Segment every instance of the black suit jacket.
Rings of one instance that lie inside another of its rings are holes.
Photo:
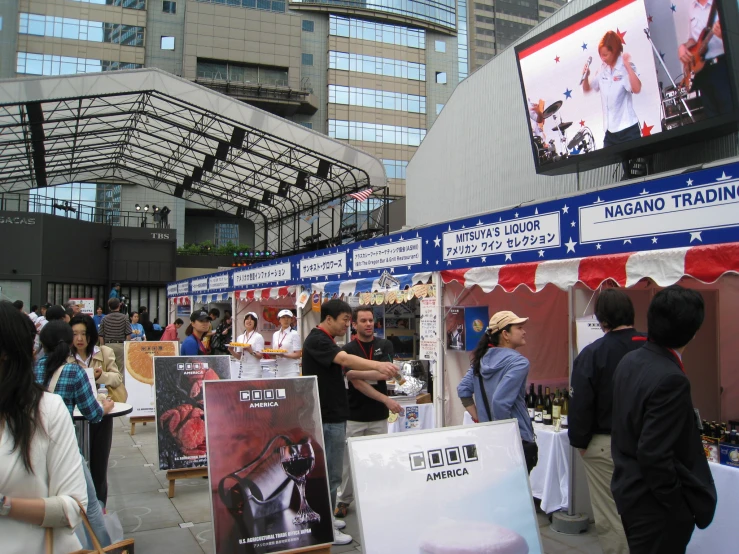
[[[625,355],[615,371],[612,422],[612,454],[614,462],[614,471],[611,488],[620,514],[627,512],[647,495],[651,495],[670,513],[674,513],[686,503],[699,528],[706,528],[712,521],[716,506],[716,490],[702,445],[696,415],[692,404],[689,381],[683,371],[676,355],[671,351],[649,342],[644,347]]]

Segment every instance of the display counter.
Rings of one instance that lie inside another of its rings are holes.
[[[736,534],[737,514],[739,514],[739,469],[713,463],[709,463],[717,491],[718,503],[713,521],[709,527],[703,530],[696,529],[687,548],[687,554],[723,553],[736,552]]]
[[[393,397],[404,409],[403,415],[398,415],[396,419],[392,413],[388,421],[388,433],[395,433],[435,428],[435,417],[433,404],[415,404],[415,397]]]

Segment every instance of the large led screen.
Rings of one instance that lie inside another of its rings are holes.
[[[684,136],[735,120],[735,106],[729,57],[726,52],[723,29],[724,11],[718,0],[610,0],[598,4],[516,48],[536,168],[539,173],[561,173],[601,165],[656,149],[647,147],[670,137]]]

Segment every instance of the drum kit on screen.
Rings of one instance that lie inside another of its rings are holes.
[[[555,102],[542,111],[541,116],[544,121],[551,118],[556,125],[550,129],[557,134],[557,139],[550,139],[547,143],[544,137],[534,135],[533,139],[537,149],[537,154],[540,165],[561,161],[573,155],[584,154],[594,150],[596,146],[592,132],[588,127],[584,127],[575,134],[572,139],[568,140],[566,131],[572,126],[573,122],[564,122],[561,114],[556,115],[564,103],[560,100]]]

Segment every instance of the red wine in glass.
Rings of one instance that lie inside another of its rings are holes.
[[[307,475],[313,470],[315,463],[315,457],[312,445],[308,443],[299,444],[280,447],[281,461],[283,471],[297,484],[300,495],[300,507],[296,515],[293,520],[293,524],[297,525],[301,525],[320,521],[320,515],[310,508],[305,498],[305,487]]]

